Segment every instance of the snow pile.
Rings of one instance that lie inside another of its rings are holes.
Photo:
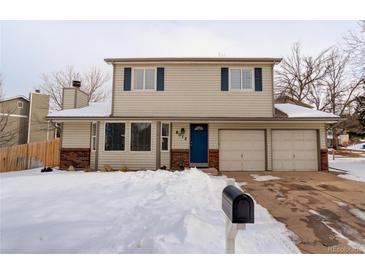
[[[348,205],[346,203],[339,201],[334,201],[337,205],[338,206],[342,208],[346,208]]]
[[[365,212],[357,208],[353,208],[348,211],[352,214],[352,215],[356,217],[360,220],[365,221]]]
[[[37,170],[14,172],[1,175],[1,232],[2,240],[1,253],[223,253],[225,236],[224,223],[225,218],[221,208],[221,193],[226,184],[226,177],[212,177],[196,169],[179,172],[160,171],[120,172],[74,172],[58,171],[44,174]],[[278,222],[262,207],[256,203],[255,212],[255,224],[249,224],[246,231],[237,233],[237,253],[298,253],[299,251],[293,242],[289,239],[290,233],[283,224]]]
[[[68,109],[57,111],[50,112],[47,117],[106,117],[110,116],[111,112],[111,102],[104,102],[102,103],[98,102],[100,103],[89,103],[89,106],[81,108]]]
[[[365,158],[335,158],[335,160],[334,161],[330,155],[329,158],[329,164],[330,168],[335,168],[343,170],[347,170],[348,174],[344,174],[338,175],[339,177],[347,179],[352,180],[363,182],[365,182]]]
[[[348,149],[360,150],[364,150],[365,152],[365,149],[363,147],[365,144],[365,142],[361,143],[355,144],[345,147]]]
[[[277,180],[282,178],[274,176],[268,175],[263,175],[251,174],[250,176],[254,177],[255,182],[256,181],[263,182],[273,180]]]
[[[339,118],[339,116],[334,114],[321,111],[297,105],[286,103],[282,104],[274,104],[275,108],[284,113],[290,118]]]

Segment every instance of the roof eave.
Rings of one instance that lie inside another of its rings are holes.
[[[208,57],[200,57],[202,58],[194,57],[163,57],[159,58],[105,58],[104,60],[107,64],[124,63],[183,63],[245,63],[270,63],[277,64],[281,62],[283,58],[230,58]]]
[[[280,118],[274,117],[169,117],[163,116],[159,117],[155,116],[148,117],[144,116],[113,116],[108,116],[47,116],[46,119],[53,120],[61,120],[65,121],[80,120],[130,120],[134,119],[139,120],[177,120],[181,121],[192,120],[222,121],[255,122],[264,122],[266,121],[271,122],[306,121],[311,122],[315,122],[336,123],[344,119],[341,118],[315,117],[305,118],[301,117],[295,118],[288,118],[284,117]]]

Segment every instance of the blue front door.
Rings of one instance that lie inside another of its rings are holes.
[[[208,165],[208,125],[206,124],[191,124],[190,127],[190,162],[192,166],[203,167],[207,167]]]

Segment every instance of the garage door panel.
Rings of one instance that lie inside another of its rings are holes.
[[[263,130],[219,130],[219,153],[220,169],[226,171],[238,171],[247,170],[254,171],[265,170],[265,134]]]
[[[223,161],[220,164],[220,169],[226,171],[235,171],[240,170],[242,169],[242,165],[241,161],[227,160]]]
[[[314,171],[318,170],[317,136],[316,130],[272,130],[273,170],[280,171]]]
[[[236,150],[234,151],[229,151],[223,150],[219,152],[219,157],[224,160],[239,159],[241,158],[241,152]]]
[[[254,171],[260,171],[265,170],[265,163],[261,160],[252,160],[248,161],[243,161],[243,170]]]

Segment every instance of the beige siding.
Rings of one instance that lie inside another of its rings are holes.
[[[88,96],[84,93],[78,90],[77,92],[76,103],[76,108],[86,107],[88,104]]]
[[[54,132],[52,129],[52,125],[44,118],[47,116],[49,109],[49,95],[33,93],[32,92],[31,97],[30,117],[29,130],[28,143],[44,141],[50,139],[54,138]]]
[[[75,108],[75,89],[73,88],[64,88],[63,93],[63,109],[66,109]]]
[[[190,124],[188,123],[172,123],[171,125],[172,135],[171,133],[172,141],[171,139],[172,145],[172,149],[189,149],[190,147]],[[183,136],[177,136],[179,135],[175,132],[180,132],[183,127],[185,130],[185,135]]]
[[[25,100],[26,99],[19,97],[21,98],[16,98],[9,100],[1,102],[0,103],[0,113],[6,114],[17,115],[28,116],[29,112],[29,105],[30,105],[29,101]],[[18,108],[18,102],[22,102],[23,103],[23,107],[22,108]]]
[[[114,169],[119,169],[125,166],[130,170],[147,169],[156,169],[156,123],[151,121],[151,151],[147,152],[138,152],[130,151],[130,122],[120,121],[126,123],[125,139],[125,151],[104,151],[105,137],[105,123],[101,121],[100,127],[99,150],[99,155],[98,168],[102,169],[103,165],[107,164],[111,165]]]
[[[262,67],[263,79],[263,92],[247,91],[235,91],[221,92],[221,67],[240,67],[245,66],[245,64],[230,66],[226,64],[159,64],[155,66],[161,66],[165,68],[165,91],[123,91],[123,71],[124,67],[121,65],[115,65],[113,114],[116,116],[137,116],[141,117],[156,116],[185,117],[272,117],[272,66],[264,64],[246,65],[250,67]]]
[[[95,151],[91,151],[90,156],[90,168],[93,169],[95,168]]]
[[[62,147],[65,148],[90,148],[90,123],[88,122],[68,122],[63,124],[62,135]]]

